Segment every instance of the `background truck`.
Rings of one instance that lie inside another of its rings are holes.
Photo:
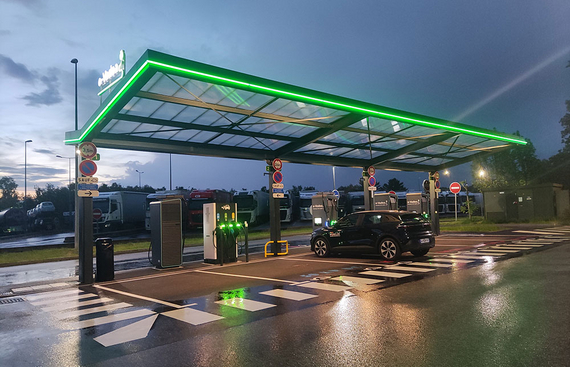
[[[93,198],[93,209],[100,209],[102,213],[102,217],[97,223],[100,229],[135,228],[144,228],[146,209],[146,200],[148,193],[140,192],[118,191],[114,192],[101,192],[98,197]]]
[[[203,227],[203,205],[207,203],[215,203],[219,204],[224,203],[232,203],[231,194],[225,190],[211,189],[206,190],[194,190],[190,193],[190,197],[188,201],[189,215],[188,224],[190,228],[199,228]]]
[[[233,202],[237,203],[237,211],[238,221],[243,223],[245,220],[250,224],[258,224],[263,222],[269,218],[269,193],[258,190],[249,191],[245,190],[236,193],[233,197]]]
[[[312,220],[311,208],[312,202],[312,197],[317,194],[317,191],[301,191],[299,194],[300,219],[301,220]]]

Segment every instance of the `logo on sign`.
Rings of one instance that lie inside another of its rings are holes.
[[[230,210],[231,208],[229,204],[225,204],[227,205],[224,205],[220,208],[223,210]]]

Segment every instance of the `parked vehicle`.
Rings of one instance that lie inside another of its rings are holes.
[[[416,213],[397,211],[361,211],[350,214],[338,220],[332,227],[315,229],[311,234],[311,249],[319,257],[325,257],[334,252],[354,252],[365,253],[369,252],[376,253],[386,260],[396,261],[403,252],[409,251],[415,256],[425,256],[431,248],[435,246],[435,238],[431,228],[430,221],[420,214]]]
[[[182,220],[185,225],[189,225],[189,213],[186,204],[190,197],[190,191],[185,189],[181,189],[177,190],[169,190],[161,191],[151,194],[147,195],[146,200],[145,226],[145,230],[150,230],[150,203],[156,201],[161,201],[167,199],[172,199],[179,198],[183,200],[184,206],[187,210],[183,210],[183,216]]]
[[[365,210],[364,193],[363,191],[358,191],[356,192],[349,192],[348,195],[348,199],[349,213],[352,213]]]
[[[56,215],[54,203],[47,201],[46,202],[42,202],[36,205],[36,207],[27,211],[28,225],[31,230],[51,230],[55,228],[59,225],[59,220]]]
[[[21,232],[25,231],[26,223],[26,213],[23,209],[17,208],[10,208],[0,212],[0,233],[8,233]]]
[[[293,221],[295,216],[295,209],[297,209],[297,205],[295,205],[295,199],[291,192],[287,191],[284,195],[284,198],[279,199],[280,207],[280,218],[281,222],[286,222],[288,223]]]
[[[189,228],[201,228],[203,225],[203,205],[207,203],[232,203],[232,194],[224,190],[209,189],[207,190],[193,190],[190,194],[188,202],[189,212]]]
[[[300,219],[300,220],[304,221],[305,220],[312,220],[311,208],[312,204],[312,197],[317,194],[317,191],[301,191],[299,194]]]
[[[238,221],[242,222],[246,221],[250,224],[258,224],[268,219],[269,213],[269,194],[266,192],[258,190],[248,191],[244,190],[236,193],[233,197],[233,202],[237,203]]]
[[[98,197],[93,198],[93,209],[100,209],[102,213],[102,218],[98,221],[98,225],[105,229],[128,228],[142,228],[145,222],[146,208],[146,200],[148,193],[140,192],[117,191],[113,192],[101,192]]]

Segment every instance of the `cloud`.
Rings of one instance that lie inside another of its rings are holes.
[[[32,106],[37,106],[44,105],[48,106],[60,103],[63,99],[60,94],[58,89],[59,85],[57,76],[53,74],[49,76],[43,76],[39,79],[46,85],[47,89],[46,89],[40,93],[31,93],[21,98],[29,102],[25,105]]]
[[[4,73],[12,77],[23,81],[28,83],[33,84],[36,79],[35,74],[29,70],[26,66],[20,63],[17,63],[12,59],[0,53],[0,69],[2,69]]]
[[[36,9],[42,5],[41,0],[4,0],[2,1],[9,2],[20,4],[28,8],[32,9]]]
[[[0,29],[0,36],[7,36],[11,34],[11,31],[7,30]]]
[[[33,151],[37,153],[43,154],[54,155],[54,156],[57,155],[54,151],[47,149],[34,149]]]

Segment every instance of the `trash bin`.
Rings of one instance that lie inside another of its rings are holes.
[[[114,249],[113,242],[112,238],[96,238],[96,277],[95,279],[97,282],[114,280]]]

